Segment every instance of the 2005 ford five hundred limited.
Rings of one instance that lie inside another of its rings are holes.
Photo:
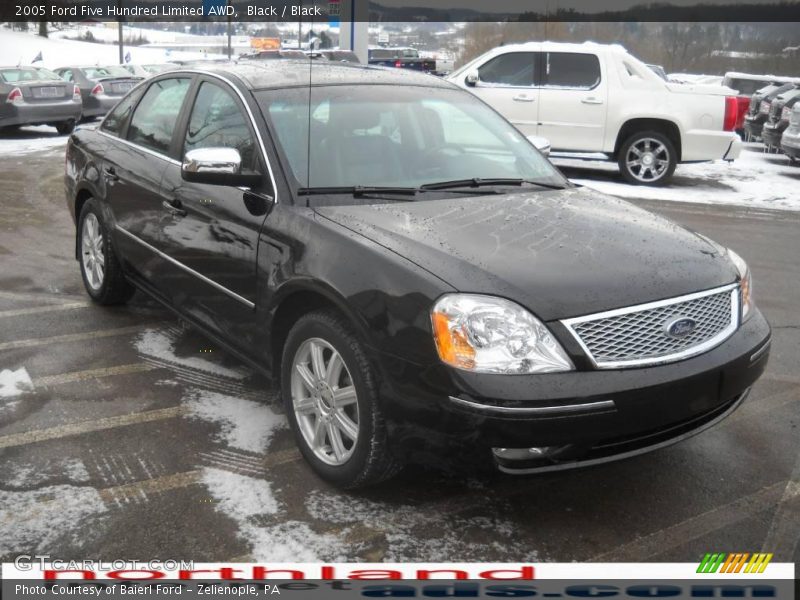
[[[738,407],[766,365],[771,330],[752,300],[749,267],[735,252],[628,203],[572,186],[523,135],[478,98],[432,76],[355,65],[284,60],[261,65],[228,65],[173,71],[146,80],[129,93],[96,129],[80,129],[70,137],[66,160],[66,196],[77,226],[76,254],[88,294],[99,304],[125,303],[136,287],[165,304],[226,348],[279,383],[289,420],[301,452],[320,476],[344,488],[370,484],[392,476],[404,462],[480,455],[509,473],[527,473],[593,464],[657,449],[712,426]]]

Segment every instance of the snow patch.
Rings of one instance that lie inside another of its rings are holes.
[[[342,558],[342,546],[334,536],[315,533],[306,523],[291,521],[270,522],[271,518],[279,513],[282,505],[275,499],[270,482],[211,468],[205,468],[202,479],[210,494],[217,502],[217,510],[234,520],[237,525],[237,536],[251,544],[251,554],[255,561],[274,562],[315,562]]]
[[[516,523],[497,516],[501,511],[503,501],[490,495],[478,496],[469,504],[469,511],[443,512],[440,505],[430,506],[373,501],[363,497],[343,495],[328,491],[312,491],[306,502],[306,508],[313,518],[352,527],[367,527],[384,533],[388,546],[384,560],[391,562],[465,562],[485,560],[487,555],[503,555],[507,561],[539,561],[538,553],[525,544],[515,542]],[[497,533],[506,540],[503,544],[483,540],[497,539]]]
[[[30,463],[11,467],[11,471],[6,480],[8,485],[15,488],[30,488],[40,486],[49,480],[60,479],[66,476],[71,483],[85,483],[89,481],[90,477],[85,465],[79,458],[67,458],[63,460],[49,460],[45,465]]]
[[[87,524],[86,520],[104,514],[106,508],[97,490],[89,487],[78,487],[67,485],[59,485],[28,491],[13,492],[0,490],[0,556],[9,556],[13,553],[32,550],[41,551],[53,551],[55,542],[67,535],[77,537],[85,534]],[[97,523],[92,521],[91,526],[96,527]]]
[[[631,185],[622,181],[615,163],[607,161],[583,160],[576,159],[579,155],[555,155],[550,157],[556,166],[570,169],[571,180],[599,192],[627,199],[637,199],[717,205],[731,205],[751,208],[790,211],[800,211],[800,195],[796,193],[800,172],[800,167],[790,164],[788,156],[762,153],[759,145],[748,144],[738,159],[730,163],[716,162],[678,165],[673,181],[662,187],[640,186]],[[590,178],[584,177],[584,171]]]
[[[0,155],[7,156],[22,156],[33,153],[43,153],[56,150],[64,150],[67,142],[68,136],[57,135],[55,128],[47,126],[29,126],[0,136]]]
[[[33,390],[33,385],[30,377],[26,369],[23,367],[16,370],[5,369],[0,372],[0,415],[15,408],[20,400],[14,398],[22,394]]]
[[[197,356],[180,356],[175,353],[175,338],[163,330],[149,329],[140,334],[134,342],[137,351],[144,356],[193,369],[232,379],[242,379],[246,377],[248,372],[242,368],[229,368]]]
[[[185,402],[191,416],[216,423],[221,427],[220,437],[228,446],[253,453],[264,453],[268,447],[274,432],[287,426],[286,418],[276,413],[268,406],[256,402],[205,390],[193,389]]]

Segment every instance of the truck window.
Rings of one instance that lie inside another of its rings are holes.
[[[529,52],[515,52],[500,55],[486,63],[478,69],[480,80],[485,83],[520,87],[525,86],[534,86],[534,54]]]
[[[597,56],[593,54],[558,52],[549,52],[546,56],[544,83],[544,87],[552,87],[572,89],[592,89],[600,83],[601,77],[600,65]]]

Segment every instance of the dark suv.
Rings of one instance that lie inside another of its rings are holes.
[[[77,227],[75,251],[88,295],[101,305],[126,302],[138,287],[278,383],[299,449],[318,474],[340,486],[361,486],[388,478],[407,460],[442,462],[446,456],[487,458],[507,472],[525,473],[597,463],[660,448],[712,426],[738,408],[766,365],[771,329],[753,302],[749,269],[735,252],[623,201],[571,185],[525,137],[486,104],[449,83],[426,75],[330,62],[268,61],[258,64],[187,69],[156,75],[131,91],[95,130],[78,130],[69,141],[66,159],[66,198]]]
[[[768,118],[763,126],[761,136],[764,143],[768,148],[776,149],[780,148],[782,133],[788,127],[791,109],[800,98],[800,85],[796,85],[793,89],[783,92],[772,100],[770,107]]]
[[[751,97],[747,113],[745,117],[744,127],[746,139],[760,138],[764,122],[769,118],[770,104],[774,99],[781,94],[794,88],[794,84],[790,83],[774,83],[758,90]]]

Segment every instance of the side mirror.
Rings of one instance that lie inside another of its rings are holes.
[[[241,169],[241,157],[238,150],[231,148],[211,147],[192,150],[186,153],[181,169],[182,177],[186,182],[243,187],[250,187],[258,185],[261,181],[261,176],[257,174],[242,174]]]
[[[471,87],[475,87],[480,80],[479,74],[477,70],[473,70],[468,72],[465,78],[465,84]]]
[[[529,135],[531,136],[526,136],[529,142],[535,146],[545,157],[548,157],[550,153],[551,147],[550,141],[547,139],[539,136]]]

